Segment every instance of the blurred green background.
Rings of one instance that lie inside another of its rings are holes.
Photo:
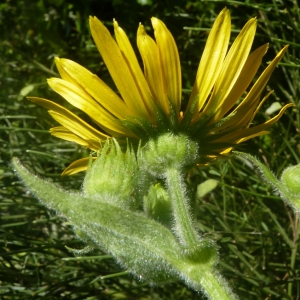
[[[300,163],[299,112],[300,81],[299,77],[300,29],[300,10],[297,1],[199,1],[177,0],[39,0],[1,0],[0,7],[0,176],[0,241],[1,245],[0,264],[0,299],[202,299],[201,295],[190,290],[180,283],[165,283],[152,288],[123,271],[112,259],[99,252],[91,253],[89,258],[75,258],[65,247],[80,249],[85,247],[75,236],[67,223],[53,212],[46,210],[23,186],[11,169],[10,161],[13,156],[19,157],[24,165],[37,174],[69,189],[80,189],[84,174],[68,177],[59,176],[65,167],[76,159],[88,155],[88,151],[82,147],[50,136],[48,129],[58,124],[48,115],[46,110],[27,101],[26,96],[38,96],[56,101],[68,107],[47,85],[46,79],[58,75],[52,59],[56,56],[72,59],[92,71],[113,87],[113,83],[91,38],[88,25],[88,15],[97,16],[111,31],[113,17],[126,32],[136,48],[135,38],[139,21],[144,24],[149,34],[153,35],[150,19],[153,15],[163,20],[174,36],[180,53],[184,89],[183,100],[187,99],[195,78],[196,72],[209,30],[216,16],[227,5],[232,15],[232,40],[250,17],[258,17],[258,29],[253,49],[267,42],[271,45],[259,73],[285,44],[290,44],[289,50],[270,80],[265,92],[275,89],[254,120],[256,124],[266,121],[273,107],[293,102],[296,108],[290,110],[273,126],[269,135],[256,138],[242,145],[239,149],[256,155],[279,176],[285,167]],[[196,186],[207,179],[214,179],[217,185],[210,193],[193,199],[193,213],[197,217],[199,229],[218,240],[220,257],[219,268],[241,299],[300,299],[299,219],[259,176],[254,169],[231,156],[213,163],[210,167],[195,169],[189,179],[189,184]]]

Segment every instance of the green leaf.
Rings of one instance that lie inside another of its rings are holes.
[[[22,88],[20,92],[20,95],[24,97],[25,97],[34,90],[35,86],[36,85],[31,84],[29,85],[28,85]]]
[[[198,185],[197,190],[197,197],[200,198],[204,197],[207,194],[216,188],[218,184],[218,181],[213,179],[209,179]]]
[[[273,102],[270,106],[265,112],[266,112],[266,114],[270,115],[277,111],[279,111],[282,107],[282,105],[278,102]]]
[[[79,193],[73,193],[62,190],[32,174],[19,163],[17,159],[13,159],[13,164],[15,169],[24,182],[40,201],[48,207],[62,213],[69,221],[78,235],[87,242],[91,242],[100,248],[112,254],[121,265],[140,278],[155,282],[177,278],[177,270],[172,266],[177,264],[176,261],[180,261],[181,249],[172,233],[162,225],[141,215],[108,203],[107,199],[103,202],[89,198],[84,197]]]

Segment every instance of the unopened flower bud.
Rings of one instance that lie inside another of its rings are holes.
[[[297,195],[299,195],[300,198],[300,164],[299,164],[295,166],[289,167],[283,171],[281,178],[281,181],[283,185],[287,188],[290,193],[296,196]]]
[[[128,148],[124,154],[116,141],[113,142],[107,141],[102,150],[100,155],[93,164],[89,166],[83,185],[83,189],[85,196],[90,197],[99,198],[102,202],[104,198],[109,202],[123,207],[132,208],[137,205],[134,195],[136,177],[138,172],[138,169],[135,154]]]
[[[191,140],[185,135],[181,134],[177,135],[169,133],[157,137],[157,139],[150,140],[147,145],[143,156],[146,167],[150,173],[157,177],[164,177],[164,173],[167,168],[172,168],[181,169],[188,166],[195,164],[197,160],[198,154],[198,148],[197,143]]]

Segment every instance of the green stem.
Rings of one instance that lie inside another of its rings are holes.
[[[201,283],[209,299],[216,300],[222,299],[223,300],[235,300],[238,298],[228,289],[227,285],[223,279],[224,278],[216,278],[215,274],[209,273],[204,276],[203,277],[203,281],[202,279]]]
[[[206,267],[202,265],[180,265],[180,271],[181,275],[186,282],[187,285],[197,291],[201,291],[209,300],[238,300],[237,296],[233,294],[233,293],[229,287],[226,280],[211,267]]]
[[[292,249],[291,258],[290,266],[292,271],[294,271],[295,267],[296,258],[298,251],[298,247],[297,238],[299,234],[300,226],[300,224],[299,219],[297,214],[296,216],[297,228],[296,230],[295,228],[296,232],[294,232],[294,236]],[[293,282],[292,282],[288,284],[288,295],[291,296],[293,295]]]
[[[166,168],[165,174],[168,190],[170,194],[171,198],[175,224],[174,228],[177,236],[184,247],[185,248],[193,250],[198,243],[199,245],[199,238],[194,227],[193,222],[191,216],[189,212],[190,208],[186,194],[185,196],[186,187],[184,183],[182,178],[181,173],[178,169],[174,168]]]
[[[206,243],[204,239],[198,236],[194,226],[190,210],[189,200],[186,194],[187,187],[184,182],[181,172],[175,167],[170,167],[165,170],[164,175],[166,179],[167,187],[171,198],[174,220],[174,230],[184,249],[184,255],[187,259],[184,264],[182,262],[178,262],[177,266],[180,271],[180,276],[186,283],[190,287],[205,294],[208,299],[213,300],[232,300],[237,299],[233,294],[228,286],[226,281],[216,272],[214,268],[217,257],[217,253],[215,245],[212,242]]]

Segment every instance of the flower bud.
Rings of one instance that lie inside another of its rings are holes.
[[[165,170],[170,167],[172,168],[181,169],[188,166],[195,164],[197,160],[198,156],[198,147],[197,143],[191,140],[185,135],[181,134],[177,135],[169,133],[160,136],[156,139],[150,140],[146,146],[143,156],[145,165],[148,171],[155,176],[159,178],[164,177]]]
[[[107,141],[103,147],[100,155],[93,164],[89,166],[83,185],[83,191],[85,196],[94,198],[103,201],[103,199],[108,199],[105,201],[119,206],[133,209],[137,205],[135,197],[135,183],[138,171],[137,161],[134,153],[129,147],[124,154],[116,141],[113,142]]]
[[[157,221],[165,225],[166,227],[171,228],[172,218],[171,201],[168,193],[160,183],[157,184],[150,187],[148,195],[144,197],[144,209],[147,215]]]
[[[289,167],[283,171],[281,178],[281,181],[283,185],[287,188],[289,192],[295,196],[297,196],[298,195],[300,199],[300,164],[298,164],[298,165],[290,167]]]

